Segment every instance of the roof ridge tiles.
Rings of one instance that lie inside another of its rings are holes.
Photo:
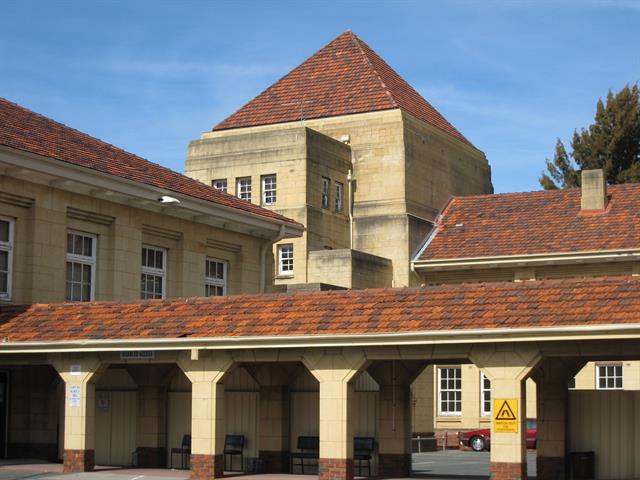
[[[388,87],[383,80],[380,75],[376,68],[362,47],[362,41],[355,33],[350,30],[348,30],[352,38],[352,40],[362,55],[363,58],[367,63],[369,67],[373,72],[388,96],[395,108],[399,108],[398,104]]]

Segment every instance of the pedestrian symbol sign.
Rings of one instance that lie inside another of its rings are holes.
[[[494,432],[499,433],[518,433],[518,399],[494,399],[494,415],[493,419],[494,425]]]

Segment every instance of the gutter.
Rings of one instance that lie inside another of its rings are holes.
[[[470,344],[487,343],[557,341],[632,339],[640,339],[640,323],[624,325],[615,324],[555,327],[474,329],[372,334],[353,334],[278,336],[198,337],[190,338],[58,341],[48,342],[0,342],[0,354],[17,353],[85,352],[130,351],[150,350],[159,351],[169,351],[184,350],[195,348],[207,350],[293,348],[407,346],[442,344]]]
[[[260,285],[259,289],[260,293],[265,293],[266,283],[266,255],[267,249],[272,247],[275,243],[285,238],[286,233],[284,224],[282,224],[279,233],[271,239],[265,241],[263,245],[260,249]]]
[[[414,260],[411,265],[417,270],[425,271],[432,270],[452,270],[468,268],[487,268],[502,266],[524,266],[590,263],[631,261],[640,260],[640,249],[623,249],[622,250],[602,251],[569,252],[561,254],[535,254],[515,256],[473,257],[436,260]]]
[[[279,229],[283,225],[287,227],[291,236],[300,236],[304,227],[293,220],[291,222],[228,206],[175,191],[168,188],[163,188],[74,164],[67,161],[39,155],[26,151],[0,145],[0,161],[20,169],[26,169],[56,178],[60,178],[92,187],[101,188],[126,197],[131,197],[153,205],[157,205],[157,197],[164,195],[171,195],[182,201],[181,210],[206,217],[210,216],[231,223],[236,223],[267,230]],[[146,208],[141,205],[135,205],[136,208]],[[14,155],[18,156],[17,163]]]

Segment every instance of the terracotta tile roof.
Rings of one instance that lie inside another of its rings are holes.
[[[417,259],[425,260],[541,254],[602,251],[624,249],[640,249],[640,183],[608,186],[609,203],[606,211],[597,213],[581,212],[581,189],[457,197],[451,199],[436,221],[436,231],[429,237],[427,246]]]
[[[215,126],[213,130],[221,130],[335,116],[395,109],[401,109],[423,121],[436,127],[471,145],[469,141],[364,42],[351,31],[346,31],[233,114]]]
[[[299,225],[294,221],[276,213],[219,191],[207,185],[125,151],[18,105],[0,97],[0,145],[54,159],[133,181],[174,192],[282,222]]]
[[[356,334],[370,334],[475,329],[548,327],[640,323],[640,277],[617,277],[582,280],[557,280],[451,285],[406,289],[355,290],[272,295],[253,295],[115,303],[100,302],[0,307],[0,347],[7,342],[115,339],[153,339],[189,337],[200,338]]]

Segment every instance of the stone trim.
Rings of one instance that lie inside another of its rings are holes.
[[[537,480],[563,480],[565,477],[566,466],[564,457],[557,457],[537,456],[536,460],[537,470]]]
[[[353,463],[353,459],[340,459],[320,458],[318,462],[318,480],[353,480],[354,476]]]
[[[522,463],[498,462],[491,462],[490,467],[490,480],[527,480],[527,466],[526,462]]]
[[[94,450],[77,450],[65,449],[63,455],[63,473],[75,473],[93,471],[95,464],[95,455]]]
[[[409,477],[411,474],[411,454],[399,454],[379,453],[378,458],[378,476],[399,477]]]
[[[224,456],[221,454],[214,455],[202,454],[191,454],[190,459],[191,470],[190,479],[193,480],[209,480],[212,478],[222,478],[224,474]]]

